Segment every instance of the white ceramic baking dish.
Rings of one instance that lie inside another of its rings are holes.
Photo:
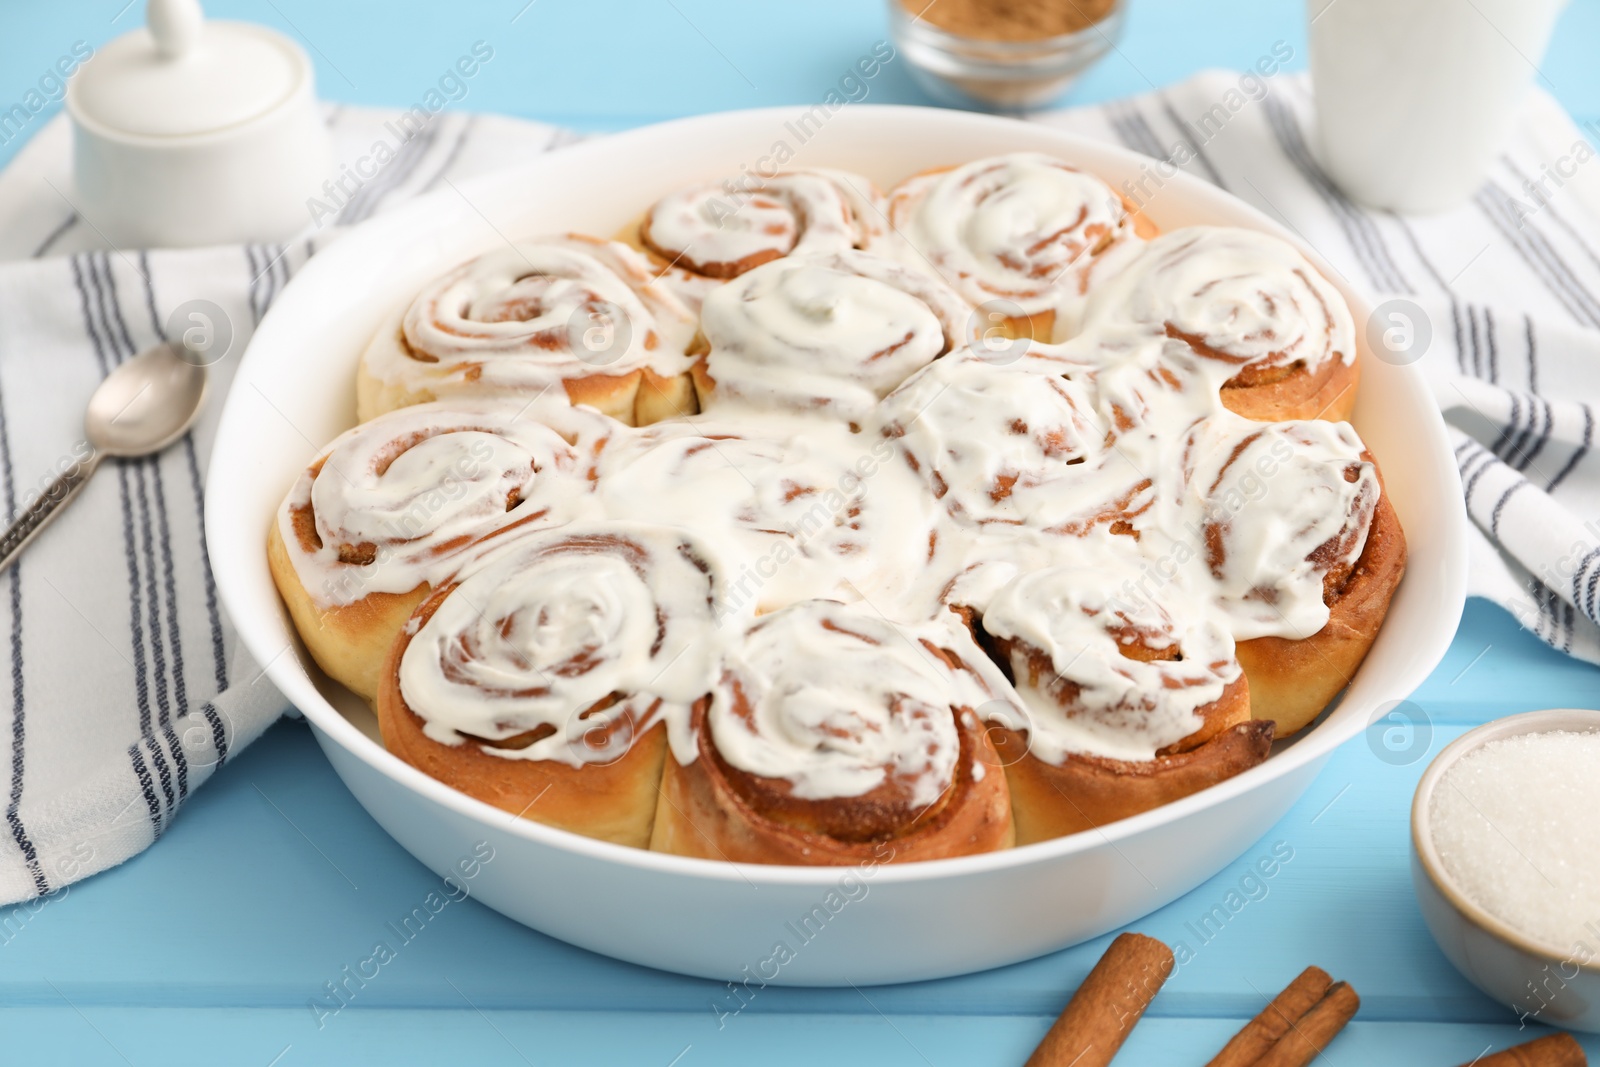
[[[739,865],[681,858],[601,843],[515,818],[439,783],[385,752],[367,709],[321,676],[297,642],[267,570],[264,542],[274,509],[314,449],[353,423],[355,362],[384,311],[450,265],[501,245],[507,236],[574,230],[609,236],[658,196],[690,182],[756,170],[781,142],[794,152],[792,165],[848,167],[887,185],[917,170],[1020,149],[1052,152],[1117,184],[1139,177],[1143,157],[1046,127],[973,114],[918,108],[849,106],[820,123],[794,108],[719,114],[659,125],[566,148],[520,167],[436,192],[363,226],[320,254],[288,285],[254,335],[228,399],[208,478],[207,529],[219,591],[245,644],[282,692],[302,710],[336,772],[375,819],[423,864],[444,875],[482,839],[496,851],[471,884],[478,899],[522,923],[594,951],[668,970],[710,977],[806,985],[899,982],[975,971],[1043,954],[1120,927],[1182,895],[1235,859],[1285,814],[1338,745],[1358,734],[1389,703],[1407,697],[1437,663],[1453,636],[1464,600],[1466,519],[1445,428],[1416,368],[1391,365],[1361,351],[1363,382],[1354,421],[1382,468],[1411,549],[1408,571],[1370,656],[1335,711],[1261,765],[1213,789],[1105,829],[1000,853],[864,871]],[[1214,187],[1178,173],[1149,200],[1145,210],[1164,229],[1205,222],[1259,228],[1296,243],[1321,266],[1316,252],[1264,215]],[[1346,288],[1362,336],[1366,302]]]

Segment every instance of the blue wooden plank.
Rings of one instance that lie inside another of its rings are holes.
[[[534,1064],[639,1065],[646,1067],[709,1067],[758,1063],[768,1067],[811,1067],[820,1062],[851,1062],[886,1067],[965,1067],[1022,1063],[1049,1025],[1048,1018],[1024,1015],[994,1016],[861,1014],[850,1016],[803,1014],[753,1017],[719,1031],[698,1018],[677,1013],[478,1011],[457,1001],[454,1007],[432,1011],[369,1011],[340,1018],[320,1031],[307,1031],[288,1010],[139,1009],[55,1006],[25,1013],[0,1010],[0,1025],[12,1036],[21,1024],[50,1036],[27,1050],[25,1062],[46,1067],[124,1067],[128,1064],[207,1067],[224,1062],[273,1067],[346,1067],[351,1064],[475,1063],[485,1067]],[[1349,1025],[1317,1062],[1322,1067],[1447,1067],[1549,1032],[1538,1027],[1519,1032],[1515,1025],[1404,1024],[1360,1021]],[[1199,1067],[1242,1025],[1243,1020],[1146,1018],[1134,1031],[1117,1060],[1118,1064]],[[1600,1041],[1584,1039],[1591,1054],[1600,1049]]]

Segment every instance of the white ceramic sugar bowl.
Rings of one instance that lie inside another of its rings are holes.
[[[311,60],[297,44],[273,30],[247,23],[203,20],[198,0],[148,0],[147,25],[105,44],[70,82],[65,102],[74,124],[74,167],[78,208],[86,221],[114,245],[140,247],[187,246],[285,240],[311,223],[306,202],[333,172],[333,146],[316,101]]]
[[[1600,959],[1594,934],[1600,927],[1591,921],[1573,944],[1543,943],[1480,905],[1460,887],[1452,877],[1435,842],[1432,818],[1434,795],[1451,767],[1486,744],[1517,736],[1555,731],[1586,733],[1600,731],[1600,709],[1552,709],[1510,715],[1473,728],[1445,747],[1423,774],[1415,792],[1411,816],[1411,864],[1413,885],[1424,921],[1446,957],[1469,981],[1509,1010],[1524,1025],[1530,1021],[1592,1033],[1600,1032]],[[1596,893],[1596,886],[1583,886],[1588,894]]]

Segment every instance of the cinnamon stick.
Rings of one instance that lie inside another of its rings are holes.
[[[1207,1065],[1207,1067],[1250,1067],[1324,996],[1332,984],[1332,978],[1320,968],[1312,966],[1307,968],[1284,989],[1253,1019],[1240,1030]]]
[[[1175,966],[1172,949],[1158,940],[1134,933],[1123,933],[1112,942],[1028,1060],[1025,1067],[1104,1067],[1110,1063]]]
[[[1359,998],[1353,988],[1343,981],[1332,984],[1322,998],[1288,1029],[1255,1063],[1255,1067],[1305,1067],[1317,1057],[1355,1014],[1359,1006]]]
[[[1475,1060],[1461,1067],[1587,1067],[1587,1057],[1579,1043],[1568,1032],[1543,1037]]]

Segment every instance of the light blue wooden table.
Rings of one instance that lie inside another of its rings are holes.
[[[613,962],[547,939],[470,902],[448,907],[338,1013],[320,1018],[309,1004],[434,888],[435,878],[394,844],[346,794],[300,722],[283,722],[194,797],[162,842],[140,858],[60,894],[41,909],[0,909],[0,1064],[560,1064],[1020,1064],[1108,940],[966,979],[866,990],[768,990],[720,1029],[711,1005],[722,987]],[[1562,659],[1519,631],[1502,611],[1473,602],[1447,659],[1413,699],[1429,718],[1403,758],[1359,739],[1344,747],[1294,811],[1228,870],[1136,928],[1199,950],[1163,991],[1118,1063],[1199,1065],[1300,968],[1313,961],[1361,990],[1361,1015],[1319,1064],[1450,1066],[1522,1038],[1511,1010],[1479,995],[1452,971],[1421,925],[1405,868],[1409,795],[1429,755],[1476,722],[1535,707],[1600,705],[1600,671]],[[613,129],[699,111],[818,100],[847,64],[884,34],[882,7],[867,0],[742,4],[696,0],[473,2],[267,0],[209,5],[214,13],[275,24],[310,44],[324,96],[371,104],[406,105],[477,38],[498,50],[461,106],[532,116],[590,129]],[[1126,40],[1074,93],[1079,103],[1138,91],[1209,66],[1246,65],[1280,37],[1305,54],[1299,4],[1136,0]],[[138,18],[138,5],[113,20],[123,0],[11,6],[0,18],[0,100],[19,95],[75,39],[98,44]],[[1551,88],[1578,118],[1600,118],[1600,0],[1580,0],[1566,15],[1543,72]],[[1203,945],[1192,930],[1259,856],[1281,841],[1294,851],[1277,878]],[[873,101],[924,102],[894,66],[872,85]]]

